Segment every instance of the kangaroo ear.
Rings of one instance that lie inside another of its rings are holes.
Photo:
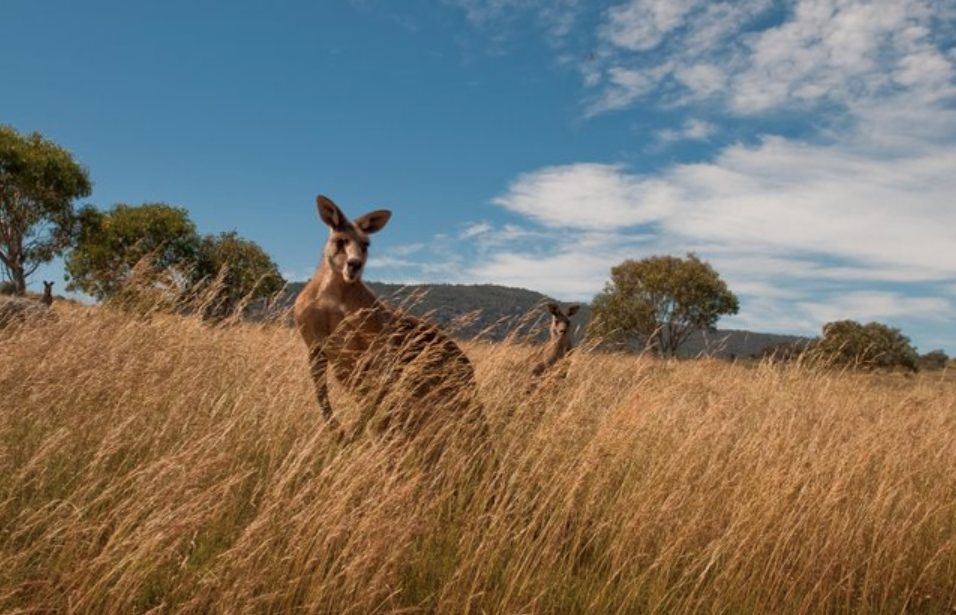
[[[546,307],[551,314],[556,316],[560,314],[560,307],[555,303],[548,303]]]
[[[575,304],[568,307],[567,312],[568,317],[572,316],[578,312],[580,308],[580,305],[576,304]]]
[[[392,213],[388,210],[377,210],[365,214],[356,219],[354,223],[356,227],[365,233],[370,234],[374,233],[382,229],[388,223]]]
[[[317,206],[320,217],[326,225],[333,229],[339,229],[344,226],[347,219],[343,213],[333,201],[323,195],[318,195],[316,199]]]

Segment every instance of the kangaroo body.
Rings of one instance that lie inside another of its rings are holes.
[[[49,307],[53,302],[53,298],[52,291],[54,283],[53,282],[43,281],[44,291],[40,301],[45,305]]]
[[[295,300],[294,319],[309,351],[311,371],[321,411],[332,427],[341,433],[341,428],[331,406],[328,393],[328,371],[360,402],[363,411],[353,433],[357,436],[385,399],[395,390],[410,396],[413,403],[398,404],[403,412],[394,412],[383,419],[382,427],[400,426],[404,430],[415,430],[428,418],[425,413],[439,411],[435,404],[461,407],[473,396],[475,389],[474,373],[470,361],[456,344],[436,326],[391,307],[379,299],[360,279],[367,254],[369,233],[378,232],[391,215],[384,211],[373,212],[350,222],[330,200],[320,196],[318,200],[320,216],[332,229],[319,268]]]
[[[557,304],[549,303],[547,307],[552,316],[549,332],[550,337],[544,351],[544,358],[537,363],[532,370],[533,376],[537,377],[542,375],[549,370],[572,349],[572,345],[570,333],[570,319],[579,309],[579,305],[571,305],[564,314]]]

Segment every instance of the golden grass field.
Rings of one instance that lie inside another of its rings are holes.
[[[60,305],[58,321],[0,331],[0,612],[443,613],[949,613],[956,605],[956,384],[951,374],[883,375],[846,374],[767,364],[737,365],[714,361],[675,362],[582,352],[571,357],[566,379],[554,378],[531,394],[526,391],[529,349],[519,345],[468,344],[491,434],[493,454],[449,449],[440,462],[426,461],[414,444],[369,433],[348,445],[335,444],[318,413],[302,344],[291,328],[247,324],[212,329],[197,320],[171,316],[136,319],[112,310]],[[357,411],[340,390],[332,389],[338,414],[346,425]]]

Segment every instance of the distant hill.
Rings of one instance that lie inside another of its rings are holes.
[[[722,329],[710,332],[694,332],[678,352],[680,357],[710,356],[729,359],[746,359],[756,356],[769,347],[784,344],[792,344],[798,346],[803,346],[809,342],[810,338],[800,336],[754,332],[746,330]]]
[[[445,284],[402,285],[378,282],[365,282],[375,293],[392,304],[401,306],[417,316],[424,316],[450,330],[459,338],[470,339],[480,335],[482,339],[498,341],[517,329],[523,336],[534,332],[537,339],[544,339],[549,317],[543,307],[548,301],[557,301],[541,293],[525,289],[486,284],[473,285]],[[706,355],[724,358],[748,358],[759,353],[767,347],[782,343],[805,342],[807,338],[797,336],[719,329],[715,331],[694,333],[681,349],[679,355],[686,358]],[[279,311],[290,308],[305,283],[290,283],[273,308]],[[582,310],[572,319],[578,336],[582,333],[590,315],[590,306],[582,303]]]
[[[376,282],[365,282],[375,293],[393,305],[400,306],[416,316],[427,316],[430,320],[450,329],[460,338],[469,339],[479,335],[483,338],[497,341],[502,339],[523,321],[527,324],[522,328],[527,330],[539,315],[541,323],[547,324],[546,313],[542,305],[554,300],[540,293],[525,289],[491,285],[428,284],[420,285],[404,285]],[[305,283],[290,283],[277,303],[276,308],[282,310],[291,306]],[[582,311],[574,319],[575,323],[585,324],[591,312],[587,306],[582,306]]]

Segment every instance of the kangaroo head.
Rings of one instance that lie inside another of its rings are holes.
[[[552,316],[552,320],[550,330],[552,337],[559,337],[568,333],[570,326],[570,318],[579,310],[580,306],[576,304],[569,306],[566,312],[563,312],[558,304],[554,303],[550,303],[546,306]]]
[[[319,195],[316,200],[320,217],[330,230],[330,234],[324,249],[324,257],[332,271],[339,273],[346,283],[354,283],[360,280],[367,259],[370,242],[367,236],[382,229],[390,218],[391,212],[387,210],[378,210],[367,213],[354,220],[349,220],[334,202],[325,196]]]
[[[45,281],[44,279],[43,283],[44,287],[44,294],[51,294],[54,284],[54,282],[50,281]]]

